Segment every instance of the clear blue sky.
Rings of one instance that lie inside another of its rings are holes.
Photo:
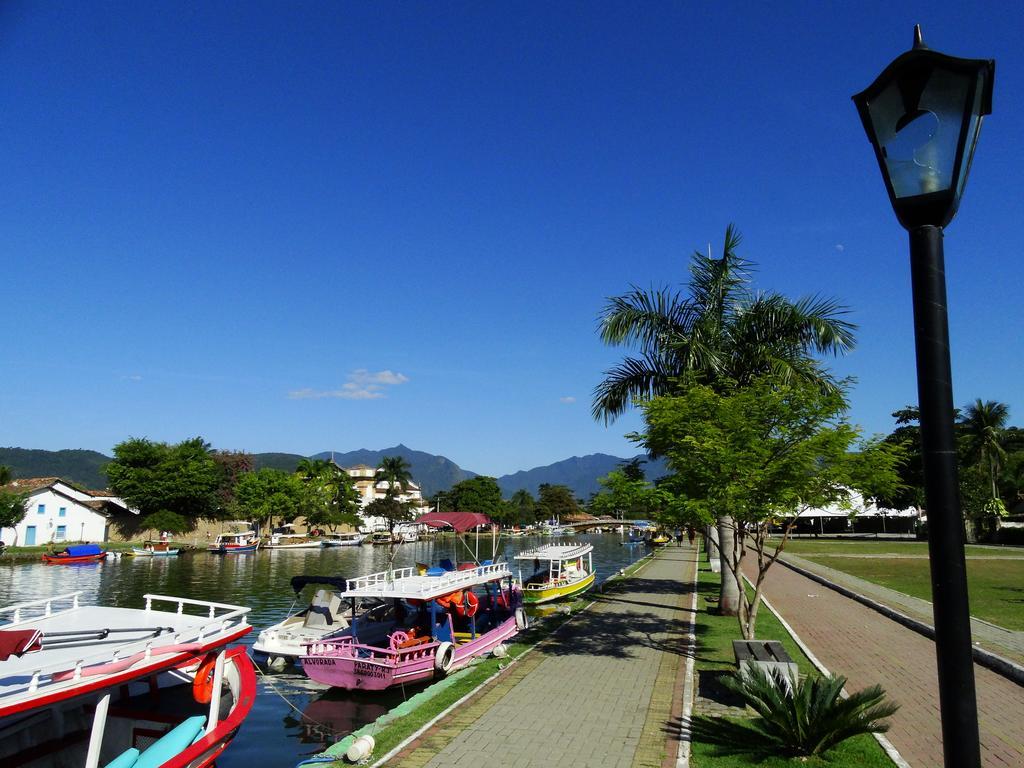
[[[629,288],[681,282],[691,253],[711,243],[717,256],[726,224],[735,222],[746,238],[740,253],[760,263],[757,285],[794,296],[820,292],[846,302],[860,327],[857,350],[833,369],[857,378],[851,414],[868,432],[890,432],[892,411],[916,400],[907,242],[893,215],[850,98],[910,44],[915,21],[932,47],[950,54],[997,59],[994,114],[986,121],[963,205],[946,238],[956,403],[980,397],[1010,403],[1012,423],[1024,424],[1024,356],[1021,351],[1024,106],[1021,3],[568,3],[321,2],[11,3],[0,4],[0,318],[3,324],[0,445],[109,450],[130,435],[173,441],[200,434],[219,448],[302,453],[404,444],[448,457],[477,473],[502,474],[589,452],[635,453],[623,435],[640,425],[634,414],[607,428],[589,417],[591,389],[623,352],[600,345],[594,327],[605,298]]]

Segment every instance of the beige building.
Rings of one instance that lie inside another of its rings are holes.
[[[362,464],[351,467],[341,467],[335,463],[353,479],[356,488],[360,495],[360,506],[362,510],[373,501],[385,498],[389,490],[389,482],[382,480],[378,480],[376,468]],[[406,489],[396,494],[395,498],[400,502],[411,504],[415,516],[429,511],[429,505],[423,498],[420,486],[410,480]],[[364,524],[363,529],[367,531],[387,529],[387,522],[382,518],[363,516]]]

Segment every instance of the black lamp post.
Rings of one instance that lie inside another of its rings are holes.
[[[915,28],[914,48],[895,59],[867,89],[853,98],[875,153],[898,221],[909,231],[921,434],[923,452],[929,550],[945,768],[980,768],[980,753],[964,548],[964,532],[959,500],[957,456],[953,428],[953,407],[942,233],[957,211],[984,115],[990,114],[995,61],[960,59],[931,51],[923,45],[919,26]]]

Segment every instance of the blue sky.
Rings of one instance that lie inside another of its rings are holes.
[[[857,350],[832,368],[856,379],[851,416],[869,432],[890,432],[892,411],[916,400],[907,243],[890,207],[850,98],[910,44],[916,21],[930,46],[949,54],[998,60],[993,115],[986,121],[963,204],[945,237],[956,404],[982,397],[1010,403],[1012,423],[1024,424],[1024,357],[1019,343],[1024,266],[1016,225],[1024,218],[1021,168],[1024,9],[1017,3],[816,3],[753,5],[746,3],[4,3],[0,8],[0,187],[1,321],[0,444],[36,448],[90,448],[106,452],[129,435],[174,441],[199,434],[220,448],[303,453],[405,445],[443,455],[476,472],[502,474],[596,451],[632,456],[625,434],[641,424],[633,414],[606,428],[588,415],[592,388],[623,353],[600,345],[594,327],[605,298],[628,289],[680,283],[693,250],[720,249],[725,226],[734,221],[745,237],[741,253],[759,264],[756,286],[796,296],[819,293],[843,300],[860,326]]]

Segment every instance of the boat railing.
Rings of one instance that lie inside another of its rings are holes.
[[[478,583],[483,576],[491,579],[508,577],[512,575],[507,563],[500,562],[486,565],[475,566],[466,570],[454,571],[447,571],[437,576],[422,577],[416,568],[410,567],[381,572],[347,580],[347,591],[371,590],[375,587],[391,588],[403,580],[410,580],[400,585],[405,596],[414,598],[453,591],[462,585]]]
[[[375,573],[353,579],[347,579],[347,591],[364,589],[383,584],[390,584],[400,579],[416,575],[416,569],[412,567],[406,567],[404,568],[394,569]]]
[[[545,560],[570,560],[592,551],[594,545],[576,542],[559,545],[545,545],[529,550],[524,550],[515,556],[516,560],[540,559]]]
[[[62,614],[79,608],[79,596],[83,594],[82,589],[71,593],[24,602],[10,606],[0,608],[0,617],[4,614],[11,614],[11,618],[0,626],[11,626],[23,622]]]

